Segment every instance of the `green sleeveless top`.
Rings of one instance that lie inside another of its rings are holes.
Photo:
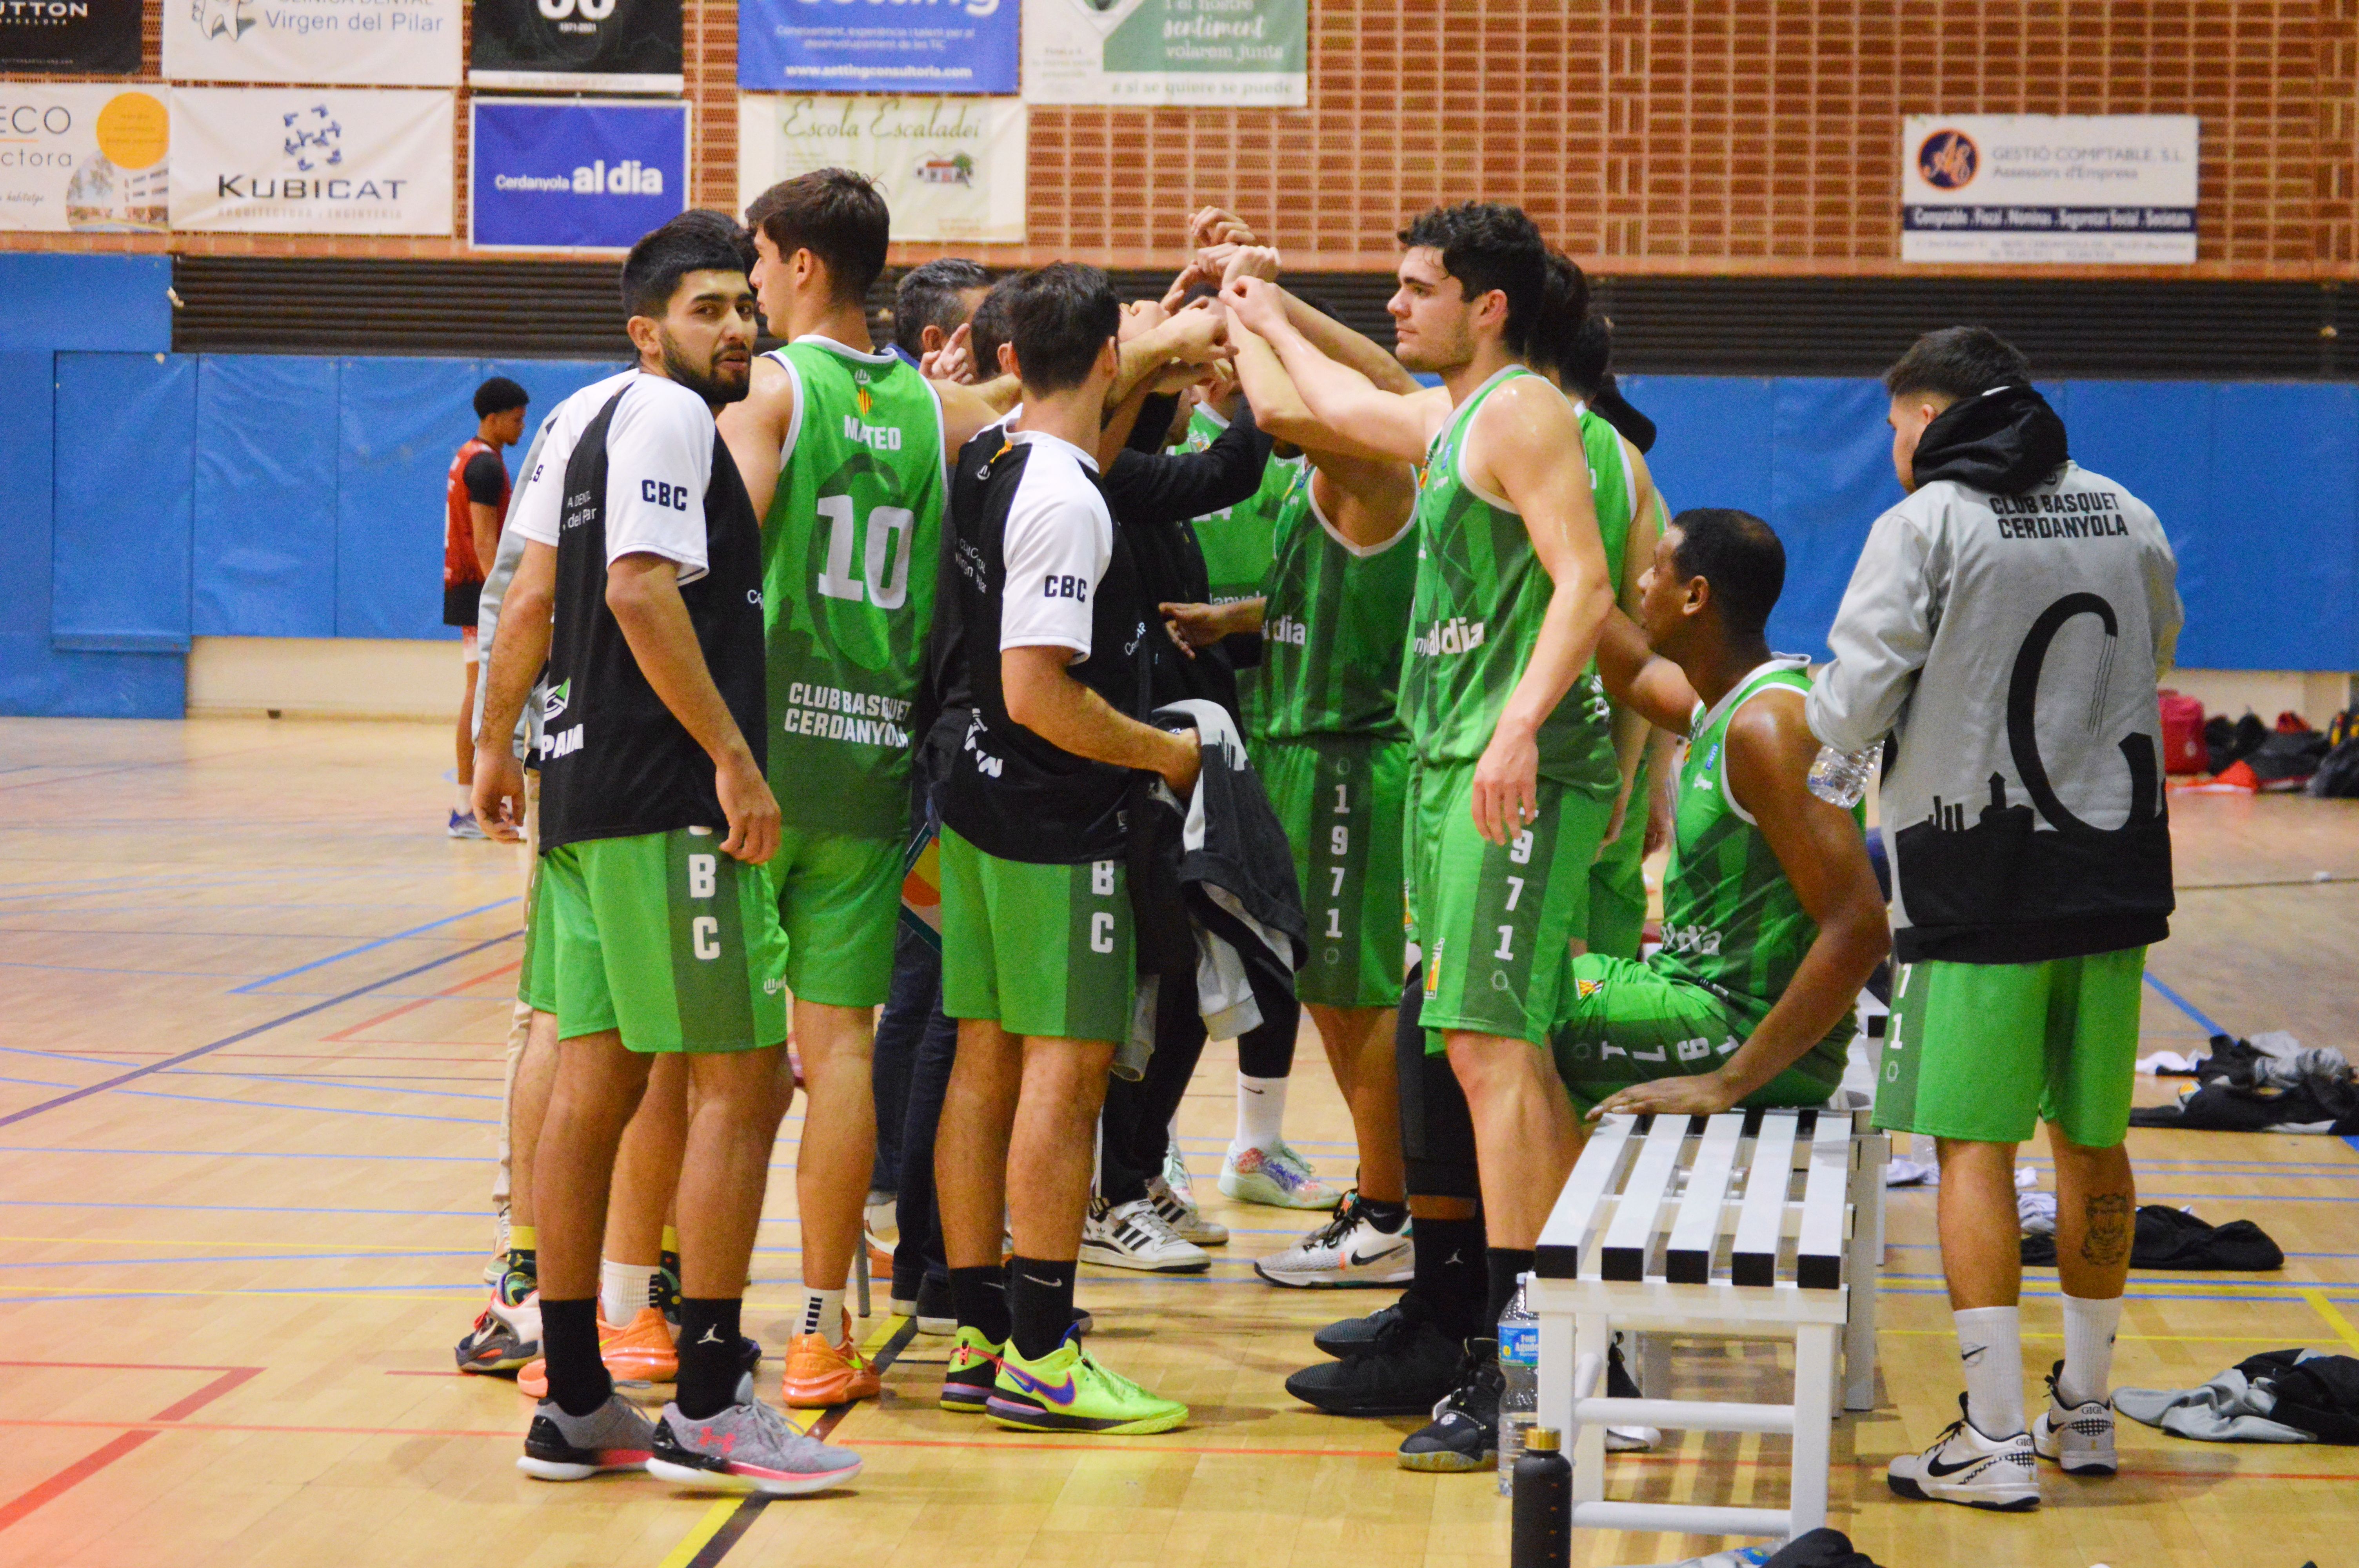
[[[1497,386],[1532,372],[1519,365],[1505,368],[1471,395],[1434,439],[1417,501],[1418,563],[1408,654],[1403,671],[1399,708],[1421,762],[1428,766],[1471,764],[1479,760],[1535,644],[1555,584],[1535,553],[1521,515],[1467,484],[1460,469],[1463,441],[1476,414]],[[1619,784],[1611,746],[1608,701],[1593,669],[1581,675],[1538,731],[1539,774],[1551,781],[1610,799]]]
[[[1810,685],[1804,658],[1774,658],[1750,673],[1711,710],[1699,712],[1691,727],[1680,772],[1672,858],[1665,879],[1661,948],[1650,962],[1658,973],[1705,986],[1723,1000],[1749,1033],[1783,993],[1819,931],[1803,908],[1770,846],[1730,792],[1723,754],[1728,724],[1745,701],[1774,686],[1807,693]],[[1841,1078],[1853,1022],[1848,1013],[1794,1067],[1830,1083]]]
[[[863,353],[825,339],[808,336],[771,353],[797,380],[797,414],[763,533],[764,610],[767,639],[768,776],[787,827],[897,840],[908,827],[911,737],[908,730],[934,600],[944,491],[943,430],[939,398],[916,370],[891,353]]]
[[[1609,584],[1617,605],[1620,601],[1635,492],[1635,478],[1618,434],[1610,424],[1582,406],[1578,412],[1596,514],[1608,570]]]
[[[1303,460],[1271,458],[1265,467],[1260,486],[1254,496],[1234,506],[1199,516],[1191,523],[1207,566],[1212,601],[1220,604],[1257,595],[1273,557],[1272,525],[1297,474],[1304,469]],[[1183,450],[1201,453],[1224,432],[1229,422],[1200,405],[1190,415]]]
[[[1364,549],[1348,543],[1327,524],[1312,496],[1312,468],[1304,463],[1282,500],[1274,524],[1273,559],[1264,581],[1263,660],[1256,680],[1253,733],[1260,739],[1289,740],[1316,735],[1369,735],[1396,740],[1405,737],[1397,711],[1401,649],[1417,571],[1412,520],[1387,544]]]

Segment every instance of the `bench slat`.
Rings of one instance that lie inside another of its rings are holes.
[[[1582,1254],[1594,1229],[1602,1200],[1614,1186],[1634,1147],[1632,1135],[1637,1124],[1634,1115],[1607,1115],[1591,1134],[1549,1216],[1536,1249],[1534,1271],[1544,1278],[1572,1279],[1580,1277]]]
[[[1809,1155],[1797,1257],[1797,1284],[1804,1289],[1831,1290],[1841,1288],[1845,1237],[1844,1217],[1854,1151],[1852,1118],[1829,1114],[1819,1116]]]
[[[1732,1281],[1739,1286],[1774,1286],[1778,1247],[1799,1120],[1798,1115],[1765,1111],[1760,1118],[1732,1253]]]
[[[1600,1277],[1608,1281],[1643,1281],[1646,1260],[1663,1206],[1668,1200],[1690,1118],[1684,1115],[1657,1115],[1622,1193],[1622,1200],[1603,1238],[1600,1252]]]
[[[1666,1255],[1666,1278],[1675,1283],[1707,1283],[1721,1227],[1723,1206],[1745,1120],[1742,1113],[1720,1113],[1709,1119],[1677,1215]]]

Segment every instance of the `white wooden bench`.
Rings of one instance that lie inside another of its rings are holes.
[[[1593,1130],[1541,1234],[1528,1298],[1540,1326],[1539,1421],[1571,1434],[1575,1526],[1747,1536],[1792,1536],[1824,1524],[1839,1342],[1843,1409],[1875,1407],[1876,1281],[1883,1249],[1883,1173],[1889,1144],[1859,1110],[1734,1111],[1709,1118],[1609,1116]],[[1604,1439],[1607,1425],[1790,1434],[1793,1461],[1788,1508],[1781,1509],[1604,1500]],[[1593,1395],[1616,1328],[1656,1336],[1793,1338],[1796,1391],[1787,1405],[1666,1399],[1658,1375],[1633,1400]]]

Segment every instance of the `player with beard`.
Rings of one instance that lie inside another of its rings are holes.
[[[556,1481],[641,1465],[667,1480],[784,1494],[814,1491],[856,1476],[859,1459],[799,1433],[756,1399],[740,1351],[740,1310],[783,1097],[782,935],[760,865],[777,851],[779,811],[765,780],[759,537],[749,499],[714,426],[714,410],[745,395],[755,330],[746,236],[724,215],[690,211],[641,239],[624,264],[623,292],[637,369],[574,395],[592,412],[562,464],[545,453],[514,520],[527,546],[508,589],[477,740],[475,809],[484,819],[519,818],[523,783],[510,743],[519,708],[545,660],[550,685],[539,752],[543,874],[524,958],[527,1000],[557,1019],[559,1062],[539,1144],[538,1224],[547,1383],[517,1465],[527,1475]],[[599,1245],[615,1154],[658,1054],[683,1054],[696,1092],[677,1195],[683,1286],[677,1393],[656,1426],[614,1392],[596,1328]]]

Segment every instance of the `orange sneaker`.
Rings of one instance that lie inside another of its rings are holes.
[[[618,1329],[599,1312],[597,1322],[602,1360],[615,1381],[669,1382],[677,1379],[677,1356],[668,1324],[659,1312],[651,1306],[640,1309],[629,1325]],[[535,1359],[517,1370],[516,1386],[519,1392],[537,1400],[548,1397],[546,1359]]]
[[[782,1403],[792,1409],[819,1409],[876,1397],[881,1391],[880,1377],[852,1342],[848,1317],[841,1343],[831,1343],[823,1334],[796,1336],[788,1346],[782,1379]]]

